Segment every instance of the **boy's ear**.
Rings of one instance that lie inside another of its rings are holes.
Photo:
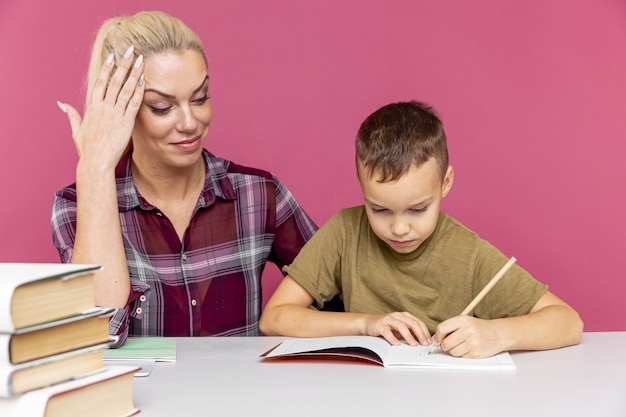
[[[446,196],[452,187],[454,180],[454,172],[453,167],[449,165],[448,167],[442,183],[442,198]]]

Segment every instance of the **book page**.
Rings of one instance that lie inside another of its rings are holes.
[[[333,337],[307,338],[291,338],[287,339],[270,351],[261,356],[268,357],[275,357],[291,355],[323,354],[339,356],[350,356],[363,358],[366,356],[354,352],[356,348],[368,349],[380,356],[385,367],[406,367],[440,369],[504,370],[515,370],[516,366],[507,352],[488,358],[478,359],[459,358],[450,355],[438,349],[429,354],[431,346],[411,346],[405,343],[394,347],[381,337],[359,336],[335,336]]]
[[[515,370],[516,367],[509,354],[505,352],[495,356],[486,358],[476,359],[463,358],[455,357],[438,349],[429,354],[431,346],[411,346],[404,343],[399,346],[391,346],[389,350],[389,354],[385,362],[385,366],[399,366],[441,368],[455,369],[498,370]]]
[[[267,355],[267,357],[318,351],[333,348],[344,348],[359,347],[366,348],[376,353],[379,357],[383,358],[387,355],[387,351],[391,345],[386,340],[377,337],[355,336],[330,336],[332,337],[310,338],[289,338],[284,341]]]

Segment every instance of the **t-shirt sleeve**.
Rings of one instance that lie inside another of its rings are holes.
[[[474,309],[474,316],[486,319],[513,317],[527,314],[548,289],[547,285],[538,281],[527,271],[516,262],[505,274],[485,297]],[[486,241],[482,241],[479,250],[474,269],[474,282],[472,298],[476,296],[508,260],[506,256]]]
[[[323,308],[325,303],[341,293],[341,261],[345,238],[344,226],[339,214],[334,216],[318,230],[302,249],[292,264],[283,268],[283,272],[288,275],[305,288],[314,299],[318,308]]]

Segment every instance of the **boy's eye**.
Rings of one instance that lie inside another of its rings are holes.
[[[383,208],[377,208],[371,207],[371,209],[372,213],[376,214],[385,212],[387,210]]]
[[[429,206],[426,206],[417,208],[412,208],[411,207],[410,212],[415,213],[422,213],[426,211],[428,207]]]

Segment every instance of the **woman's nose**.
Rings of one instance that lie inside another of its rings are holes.
[[[197,125],[197,121],[189,107],[181,107],[180,116],[176,127],[180,131],[192,131],[196,129]]]

